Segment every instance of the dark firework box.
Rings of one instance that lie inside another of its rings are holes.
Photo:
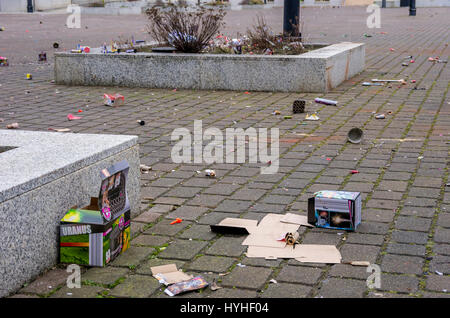
[[[308,198],[308,223],[318,227],[344,230],[355,231],[361,222],[361,205],[362,205],[360,192],[353,192],[329,190],[323,190],[314,193],[314,197]]]
[[[126,192],[126,180],[129,168],[127,161],[123,161],[101,171],[101,187],[98,197],[91,197],[90,205],[82,208],[74,207],[70,209],[60,221],[60,262],[67,263],[101,267],[106,265],[124,251],[129,248],[130,243],[130,208],[128,198]]]

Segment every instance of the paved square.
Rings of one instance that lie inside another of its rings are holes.
[[[417,8],[417,17],[409,17],[407,8],[381,10],[381,29],[367,29],[365,7],[317,8],[301,8],[305,26],[303,32],[311,42],[335,43],[345,41],[366,42],[366,69],[327,94],[297,94],[258,92],[202,91],[111,87],[67,87],[53,84],[53,42],[60,42],[61,50],[74,48],[78,43],[94,47],[122,35],[145,39],[145,16],[114,16],[121,29],[109,28],[108,16],[83,16],[81,30],[63,28],[67,16],[63,14],[2,15],[1,21],[6,30],[0,33],[0,55],[8,57],[12,65],[0,68],[0,116],[2,126],[18,121],[20,129],[46,131],[50,128],[70,128],[73,133],[104,133],[139,135],[141,163],[152,166],[152,170],[141,178],[141,215],[132,221],[134,239],[130,249],[105,269],[86,268],[82,275],[82,288],[72,295],[78,297],[164,297],[163,289],[151,275],[150,266],[173,263],[185,271],[218,278],[219,290],[193,293],[190,297],[448,297],[450,290],[448,263],[450,256],[450,188],[448,182],[450,107],[449,89],[450,69],[448,63],[431,63],[428,58],[438,56],[445,60],[449,57],[449,8]],[[315,191],[324,189],[357,190],[363,193],[362,224],[356,233],[301,228],[301,240],[305,243],[336,244],[345,261],[366,260],[381,267],[381,287],[371,291],[365,281],[370,275],[364,268],[341,264],[333,265],[301,264],[293,260],[270,261],[246,258],[242,237],[216,235],[209,232],[209,225],[228,217],[242,217],[260,220],[266,213],[304,213],[307,208],[307,198]],[[217,178],[211,179],[197,173],[209,166],[205,164],[178,164],[171,161],[171,133],[175,128],[184,127],[192,131],[194,120],[203,120],[204,127],[276,127],[280,129],[280,163],[278,174],[260,175],[260,164],[213,164],[208,167],[216,170]],[[68,297],[71,292],[65,286],[64,265],[60,265],[18,291],[17,297]],[[228,11],[224,33],[232,36],[250,27],[257,13],[263,13],[274,30],[280,31],[282,26],[282,8],[260,10]],[[318,112],[320,121],[304,121],[304,114],[286,120],[283,115],[291,115],[291,103],[298,98],[307,99],[307,112]],[[102,94],[118,92],[125,96],[125,104],[117,108],[103,106]],[[407,85],[361,86],[372,78],[405,79]],[[346,134],[353,127],[364,129],[364,141],[360,144],[346,143]],[[338,107],[313,103],[315,96],[337,100]],[[39,51],[47,51],[48,64],[37,64]],[[66,116],[79,110],[82,120],[67,121]],[[181,224],[169,225],[176,216],[184,219]],[[401,66],[410,54],[416,62]],[[375,119],[374,113],[386,113],[386,119]],[[25,73],[33,74],[33,80],[25,80]],[[136,120],[145,120],[145,126],[137,125]],[[282,116],[272,115],[278,109]]]

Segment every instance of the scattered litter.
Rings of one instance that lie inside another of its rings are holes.
[[[370,81],[375,82],[394,82],[403,83],[401,84],[406,83],[404,79],[395,80],[383,79],[373,79]]]
[[[246,91],[245,90],[244,94],[252,94],[250,92]]]
[[[356,230],[361,221],[361,196],[360,192],[337,191],[333,190],[323,190],[314,193],[314,196],[308,199],[308,223],[315,225],[316,227],[325,228],[338,229],[352,231]]]
[[[366,261],[352,261],[348,262],[342,262],[342,264],[347,264],[355,266],[370,266],[370,262]]]
[[[306,115],[305,120],[307,120],[316,121],[320,119],[318,115],[315,113],[314,113],[310,115],[308,114]]]
[[[83,117],[75,116],[74,115],[70,113],[70,114],[67,115],[67,118],[69,121],[81,119]]]
[[[292,119],[292,116],[288,115],[284,116],[284,119]]]
[[[318,103],[328,105],[337,105],[338,102],[333,100],[331,100],[320,98],[315,98],[315,102]]]
[[[59,49],[59,43],[55,42],[53,44],[53,48],[57,49],[58,47]]]
[[[435,269],[435,273],[441,276],[443,276],[443,273],[436,270]]]
[[[210,286],[210,289],[213,291],[215,291],[222,288],[223,287],[218,286],[215,281],[215,279],[214,279]]]
[[[390,48],[391,53],[392,52],[396,50],[394,48]]]
[[[73,294],[69,292],[65,294],[69,295],[67,296],[72,296]]]
[[[423,156],[420,156],[416,159],[420,160],[424,158]]]
[[[275,115],[279,115],[282,113],[280,111],[276,110],[271,114]]]
[[[372,35],[365,33],[364,32],[363,36],[368,37],[372,37]]]
[[[305,100],[295,100],[293,103],[293,113],[295,114],[299,113],[303,113],[305,112],[305,108],[306,102]]]
[[[9,66],[9,63],[7,58],[5,57],[0,56],[0,66]]]
[[[197,276],[187,281],[180,282],[169,286],[164,291],[167,295],[172,296],[189,291],[191,291],[204,288],[204,287],[208,286],[208,284],[206,280],[201,276]]]
[[[361,142],[363,137],[363,131],[359,128],[355,128],[357,127],[350,129],[347,135],[347,137],[348,141],[352,143],[357,144]]]
[[[124,101],[124,96],[121,95],[116,93],[117,94],[112,95],[106,94],[103,95],[104,103],[105,105],[110,106],[119,106],[123,105]]]
[[[205,175],[209,177],[214,177],[216,176],[216,172],[214,170],[210,169],[206,169],[205,171]]]
[[[48,128],[48,130],[59,132],[68,132],[71,130],[68,128]]]
[[[376,117],[374,118],[379,119],[385,119],[385,115],[383,114],[378,114],[374,116]]]
[[[381,83],[376,83],[364,82],[363,81],[362,86],[383,86],[383,84]]]
[[[5,31],[5,27],[0,27],[0,31]]]
[[[152,171],[152,168],[153,167],[142,164],[140,164],[140,169],[141,173],[147,174],[147,172],[148,174],[151,169]]]
[[[177,224],[182,222],[182,219],[178,218],[175,219],[175,220],[170,223],[170,225],[172,225]]]
[[[13,124],[9,124],[5,127],[8,129],[15,129],[19,128],[19,124],[17,123],[11,123]]]
[[[33,79],[32,78],[32,75],[28,73],[26,75],[26,79],[29,80]]]
[[[360,172],[357,170],[351,170],[350,173],[352,174],[356,174]]]
[[[145,121],[141,120],[137,120],[137,124],[138,122],[141,126],[145,125]]]
[[[239,263],[238,262],[237,266],[242,268],[246,267],[246,265]]]
[[[409,66],[409,64],[405,62],[401,64],[403,65],[401,66]]]
[[[272,279],[268,282],[272,283],[277,284],[277,281],[274,279]]]
[[[155,278],[161,283],[167,286],[173,284],[189,280],[194,277],[185,273],[180,270],[178,270],[175,264],[169,264],[167,265],[155,266],[150,268],[153,276]]]

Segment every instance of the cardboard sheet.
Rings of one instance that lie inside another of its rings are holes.
[[[260,222],[258,226],[253,231],[242,243],[242,245],[256,246],[269,247],[282,248],[287,244],[283,241],[277,241],[282,237],[289,232],[296,232],[300,226],[298,224],[282,223],[281,220],[285,215],[271,214],[267,214]]]
[[[175,264],[170,264],[166,265],[151,267],[151,271],[153,276],[154,277],[160,281],[161,281],[166,285],[168,285],[184,281],[189,280],[193,278],[191,275],[186,274],[183,272],[178,270]]]
[[[289,246],[289,245],[282,248],[255,246],[249,246],[247,252],[247,257],[260,257],[268,259],[287,258],[294,258],[300,262],[323,263],[332,264],[341,262],[341,255],[335,246],[331,245],[300,244],[294,246]]]
[[[307,216],[293,214],[291,213],[286,213],[280,220],[280,222],[284,223],[288,223],[301,225],[303,226],[314,227],[313,225],[309,224],[307,220]]]

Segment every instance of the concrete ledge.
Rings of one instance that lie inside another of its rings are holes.
[[[295,56],[285,55],[268,56],[264,55],[201,54],[132,53],[109,54],[93,53],[86,54],[68,53],[55,53],[55,80],[57,84],[74,85],[141,87],[158,88],[172,88],[216,90],[240,90],[286,92],[325,92],[337,86],[343,81],[364,70],[365,52],[364,43],[343,42]]]
[[[6,147],[17,147],[0,153],[0,232],[2,236],[0,243],[0,297],[4,297],[20,288],[24,283],[29,281],[58,262],[59,222],[69,208],[75,205],[88,206],[90,197],[98,195],[100,184],[100,170],[122,160],[127,160],[130,166],[127,184],[127,191],[133,216],[138,215],[140,195],[139,149],[136,136],[69,134],[49,132],[15,131],[0,130],[0,145]]]

